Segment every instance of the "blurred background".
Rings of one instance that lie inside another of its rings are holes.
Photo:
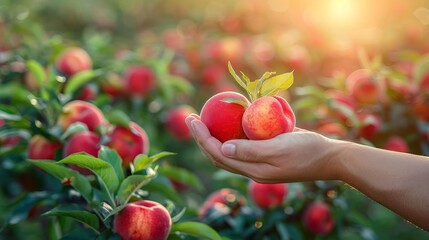
[[[283,73],[293,71],[294,83],[290,89],[278,93],[289,101],[297,117],[297,125],[332,137],[386,149],[424,155],[429,154],[429,2],[422,0],[401,1],[397,0],[327,0],[323,1],[253,0],[200,1],[196,0],[122,0],[72,0],[1,0],[0,8],[0,103],[20,109],[27,109],[28,95],[36,90],[29,79],[25,61],[32,59],[44,66],[52,66],[61,51],[69,46],[77,46],[86,50],[92,59],[92,67],[99,75],[73,92],[69,99],[79,99],[86,85],[95,90],[95,96],[88,99],[108,115],[112,110],[119,109],[148,132],[151,143],[151,153],[167,150],[178,154],[164,162],[194,174],[201,181],[184,190],[176,187],[170,191],[159,191],[162,181],[147,188],[159,194],[158,199],[168,198],[189,208],[189,218],[195,217],[199,208],[210,193],[223,187],[234,188],[246,196],[248,180],[212,167],[189,137],[182,139],[166,127],[168,111],[178,106],[187,105],[198,113],[207,99],[214,94],[223,91],[235,91],[245,93],[229,74],[227,64],[229,60],[237,72],[241,71],[252,79],[258,79],[265,72]],[[324,199],[333,209],[336,225],[332,233],[315,239],[428,239],[429,234],[408,223],[392,212],[343,184],[334,182],[289,183],[291,201],[285,201],[289,216],[298,216],[306,204],[316,199]],[[6,206],[23,193],[40,190],[41,186],[27,186],[34,178],[41,182],[47,181],[26,164],[26,147],[33,131],[26,129],[15,132],[22,140],[3,140],[0,149],[2,195],[0,204]],[[135,64],[144,64],[154,69],[158,87],[142,99],[132,99],[123,87],[121,81],[128,67]],[[25,239],[26,228],[44,237],[34,221],[27,221],[22,217],[0,234],[0,239]],[[288,217],[285,222],[297,228],[288,228],[290,239],[311,239],[295,217]],[[234,239],[234,225],[216,223],[212,225],[221,233]],[[279,229],[268,229],[268,239],[283,239]],[[361,79],[367,79],[370,86],[359,88]],[[249,226],[242,224],[235,232],[243,231]],[[304,198],[293,198],[303,192]],[[20,175],[31,178],[18,180]]]

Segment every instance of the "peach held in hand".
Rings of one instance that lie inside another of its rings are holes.
[[[143,200],[127,204],[125,208],[116,215],[114,219],[114,231],[120,235],[123,240],[163,240],[167,239],[171,228],[172,222],[169,212],[164,206],[156,202],[147,200]]]
[[[227,102],[226,99],[234,99],[241,102],[245,105],[249,105],[251,103],[242,94],[235,92],[221,92],[208,99],[201,110],[201,120],[208,128],[212,136],[223,142],[233,139],[245,139],[246,137],[242,125],[242,119],[245,109],[244,105],[233,102]]]
[[[266,96],[256,100],[248,107],[244,113],[242,122],[244,131],[246,135],[249,139],[256,140],[270,139],[280,134],[293,131],[295,124],[295,116],[290,106],[285,99],[278,96]]]

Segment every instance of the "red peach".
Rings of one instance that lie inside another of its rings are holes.
[[[188,105],[184,105],[171,109],[167,112],[166,123],[166,127],[169,132],[177,139],[181,141],[186,141],[192,138],[192,136],[188,127],[187,126],[185,121],[186,117],[193,113],[196,113],[196,110],[192,107]]]
[[[122,159],[122,164],[126,167],[133,163],[134,159],[137,155],[147,153],[149,146],[149,139],[144,129],[143,130],[140,126],[133,122],[130,122],[128,127],[120,126],[116,126],[113,130],[109,135],[110,140],[107,144],[107,146],[117,151],[117,152]]]
[[[347,132],[344,126],[338,123],[334,122],[329,122],[321,125],[317,128],[317,132],[326,136],[331,137],[342,139],[343,138],[347,135]]]
[[[64,151],[63,156],[64,154],[64,157],[68,156],[74,153],[83,152],[84,152],[93,156],[96,157],[98,156],[98,150],[99,152],[101,146],[100,145],[101,137],[96,134],[92,132],[79,132],[74,134],[69,138],[65,144]]]
[[[212,209],[220,209],[229,208],[231,214],[235,215],[239,212],[241,207],[246,205],[246,201],[244,197],[235,190],[228,188],[222,188],[210,194],[204,202],[200,209],[199,208],[198,214],[200,218],[206,218],[209,213]]]
[[[357,115],[360,121],[360,125],[358,131],[359,136],[363,137],[370,140],[374,138],[381,130],[382,123],[380,117],[374,114],[370,113],[361,113]]]
[[[314,202],[307,207],[304,213],[303,218],[303,222],[305,227],[311,232],[316,235],[324,235],[330,232],[333,228],[335,223],[333,218],[330,212],[330,208],[326,203],[320,202]]]
[[[80,48],[76,47],[72,47],[65,49],[59,56],[56,61],[56,65],[59,71],[63,73],[67,76],[71,76],[77,73],[82,71],[91,69],[92,67],[92,61],[90,57],[86,51]]]
[[[155,80],[155,75],[152,70],[146,66],[132,66],[128,68],[125,77],[125,87],[128,93],[132,95],[139,96],[144,96],[148,94],[154,87],[156,83]]]
[[[92,132],[79,132],[72,135],[65,144],[64,149],[63,156],[66,157],[70,155],[75,153],[84,152],[97,158],[99,151],[101,147],[101,137],[96,134]],[[76,170],[83,174],[88,175],[92,173],[90,170],[73,165],[71,167]]]
[[[53,142],[40,135],[36,135],[31,138],[31,139],[29,143],[27,151],[29,160],[30,159],[45,159],[54,160],[57,152],[62,146],[63,145],[59,142]]]
[[[79,100],[75,100],[66,104],[63,108],[63,113],[59,116],[58,121],[58,125],[62,127],[63,129],[67,129],[70,125],[74,123],[79,122],[86,124],[86,125],[90,131],[96,131],[99,126],[107,123],[104,118],[103,114],[99,108],[92,104],[84,101]]]
[[[284,98],[277,96],[266,96],[256,100],[248,107],[244,113],[242,123],[243,121],[243,129],[246,135],[249,139],[256,140],[270,139],[280,134],[293,131],[295,126],[295,116],[289,104]]]
[[[132,203],[128,203],[123,210],[120,211],[114,218],[113,227],[114,225],[114,231],[120,235],[123,240],[166,240],[171,230],[172,221],[168,210],[162,205],[160,203],[148,200],[142,200]]]
[[[256,205],[262,209],[270,209],[276,207],[281,206],[285,197],[287,194],[287,184],[264,184],[258,183],[254,181],[249,181],[249,194],[251,198]]]
[[[347,77],[346,82],[347,89],[353,98],[360,103],[365,104],[373,104],[377,102],[381,99],[381,89],[380,84],[375,80],[371,74],[370,70],[366,69],[360,69],[353,72]]]
[[[212,85],[220,81],[226,77],[226,72],[225,68],[219,65],[212,65],[205,68],[204,69],[202,73],[202,83],[208,85]]]
[[[402,152],[408,152],[409,150],[408,144],[407,144],[405,140],[398,136],[391,136],[386,142],[384,146],[384,149],[393,151]]]
[[[248,105],[251,103],[242,94],[235,92],[222,92],[213,96],[207,100],[202,108],[200,116],[202,122],[206,125],[210,132],[212,136],[213,136],[222,142],[233,139],[245,139],[246,137],[242,125],[242,118],[245,111],[245,107],[239,104],[233,103],[228,103],[223,101],[224,99],[233,98],[243,102]]]
[[[88,84],[88,85],[83,86],[81,90],[80,89],[80,93],[77,97],[77,99],[84,101],[90,101],[96,98],[97,94],[98,94],[98,90],[97,86],[92,84]]]

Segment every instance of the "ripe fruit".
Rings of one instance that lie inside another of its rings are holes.
[[[222,66],[218,65],[213,65],[205,67],[202,73],[202,83],[208,85],[212,85],[220,81],[226,77],[226,72],[224,68]]]
[[[314,202],[307,207],[304,213],[303,218],[303,223],[306,229],[307,229],[311,232],[316,235],[324,235],[328,233],[333,229],[334,225],[334,220],[330,212],[330,208],[326,203],[320,202]]]
[[[233,139],[245,139],[246,137],[242,125],[242,118],[245,110],[245,106],[235,103],[224,102],[225,99],[236,99],[245,103],[246,104],[250,104],[246,97],[239,93],[235,92],[222,92],[215,95],[208,99],[202,108],[200,116],[202,122],[206,125],[210,132],[212,136],[216,138],[222,142]]]
[[[86,124],[86,125],[90,131],[96,131],[98,126],[107,124],[104,118],[103,114],[99,108],[92,104],[84,101],[79,100],[75,100],[66,104],[63,109],[63,113],[59,116],[58,121],[58,125],[60,125],[63,129],[67,129],[70,125],[74,123],[79,122]]]
[[[220,209],[224,210],[228,210],[228,213],[237,214],[242,206],[246,205],[246,201],[244,197],[237,192],[236,190],[228,188],[223,188],[216,191],[209,195],[199,210],[198,214],[200,218],[204,218],[208,216],[212,210],[216,210]]]
[[[54,160],[55,158],[56,152],[61,148],[62,144],[59,142],[52,142],[40,135],[36,135],[31,138],[31,139],[29,143],[27,151],[29,160],[30,159],[45,159]]]
[[[360,121],[360,126],[358,130],[358,135],[369,140],[375,137],[381,130],[381,126],[382,126],[380,117],[374,114],[370,113],[362,113],[358,115],[358,117]]]
[[[244,132],[249,139],[256,140],[270,139],[280,134],[293,131],[295,124],[295,116],[290,106],[284,98],[277,96],[265,96],[254,101],[244,112],[242,123]]]
[[[149,148],[149,139],[144,129],[143,130],[140,126],[133,122],[130,122],[128,127],[120,126],[116,126],[113,130],[109,135],[110,140],[106,145],[111,148],[116,150],[119,155],[122,159],[122,164],[126,167],[133,163],[134,159],[137,155],[146,153]]]
[[[172,223],[170,215],[167,209],[159,203],[147,200],[139,201],[127,204],[123,210],[122,210],[115,216],[113,224],[115,232],[119,234],[123,240],[165,240],[169,235]]]
[[[336,122],[329,122],[322,124],[318,127],[316,131],[319,133],[324,135],[328,137],[340,139],[346,137],[347,133],[347,132],[346,128],[342,125]]]
[[[249,186],[249,194],[251,198],[256,205],[262,209],[268,209],[276,207],[281,206],[285,197],[287,193],[287,184],[264,184],[258,183],[254,181],[250,181]]]
[[[101,137],[96,134],[92,132],[79,132],[72,135],[65,144],[63,155],[65,157],[70,155],[74,153],[84,152],[97,158],[99,151],[101,147],[100,145]],[[91,171],[87,169],[72,165],[71,167],[76,170],[83,174],[87,175],[91,174]]]
[[[381,88],[379,83],[373,77],[368,69],[360,69],[353,72],[348,76],[346,80],[346,84],[348,91],[355,100],[360,103],[365,104],[373,104],[377,102],[381,99],[380,94],[381,96]]]
[[[188,105],[183,105],[178,107],[171,109],[167,112],[166,120],[165,124],[168,131],[177,139],[181,141],[186,141],[192,138],[192,136],[189,129],[186,124],[185,120],[187,116],[188,116],[192,113],[196,113],[196,110],[192,107]]]
[[[151,69],[145,66],[131,66],[127,71],[125,77],[125,87],[128,93],[135,96],[145,96],[154,88],[155,84],[155,75]]]
[[[92,84],[88,84],[81,88],[79,95],[78,94],[77,99],[84,101],[90,101],[96,98],[96,97],[98,93],[98,89],[97,85]]]
[[[100,145],[101,137],[96,134],[92,132],[79,132],[74,134],[68,139],[68,140],[65,145],[64,150],[64,154],[63,152],[64,157],[68,156],[74,153],[83,152],[84,152],[93,156],[96,157],[98,156],[98,152],[100,149]]]
[[[402,152],[408,152],[409,150],[408,144],[400,137],[398,136],[391,136],[386,142],[384,146],[384,149],[393,151]]]
[[[88,70],[92,68],[92,61],[90,57],[86,51],[80,48],[76,47],[72,47],[65,49],[59,56],[56,61],[56,65],[59,71],[60,71],[67,76],[71,76],[79,72],[86,70]]]

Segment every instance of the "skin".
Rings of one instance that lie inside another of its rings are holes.
[[[240,174],[262,183],[299,182],[321,180],[340,180],[348,184],[379,203],[390,209],[409,221],[429,232],[429,222],[426,218],[429,214],[429,191],[427,187],[429,180],[429,157],[396,152],[371,147],[355,143],[327,138],[317,133],[297,128],[292,132],[282,134],[267,140],[232,140],[222,143],[215,138],[211,136],[205,125],[200,121],[198,115],[192,114],[185,119],[195,139],[204,154],[212,161],[214,165],[234,173]],[[313,151],[308,151],[309,147]]]

